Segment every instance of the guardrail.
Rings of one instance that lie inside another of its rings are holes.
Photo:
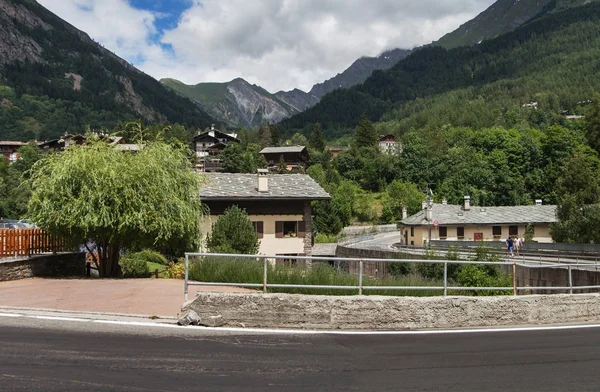
[[[443,296],[447,296],[449,291],[512,291],[513,296],[522,291],[528,292],[539,291],[568,291],[572,295],[575,291],[596,289],[600,289],[600,285],[593,285],[577,286],[573,284],[572,270],[585,266],[574,264],[546,265],[540,266],[515,262],[463,261],[439,260],[392,259],[349,258],[298,256],[239,255],[232,254],[192,253],[185,253],[185,273],[184,300],[188,301],[188,286],[223,286],[261,289],[266,294],[270,288],[309,289],[356,290],[359,296],[366,291],[383,290],[420,290],[443,291]],[[274,263],[279,260],[285,261],[290,260],[313,262],[331,262],[338,263],[343,262],[358,263],[358,285],[338,286],[330,285],[273,284],[268,282],[268,272],[270,263]],[[369,286],[363,284],[364,276],[364,264],[369,262],[398,263],[414,264],[418,263],[435,264],[443,264],[443,286]],[[220,282],[206,282],[190,281],[189,277],[190,263],[190,257],[214,257],[244,259],[256,262],[261,262],[263,266],[263,272],[262,283]],[[450,286],[448,278],[448,266],[453,264],[480,265],[492,265],[512,268],[512,287],[476,287]],[[517,267],[534,269],[539,268],[556,268],[565,269],[568,276],[568,286],[517,286],[516,271]],[[590,267],[589,263],[584,267]],[[600,265],[594,264],[595,268]]]

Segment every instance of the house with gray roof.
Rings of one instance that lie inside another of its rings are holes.
[[[406,217],[400,222],[402,243],[406,245],[422,246],[430,240],[465,241],[504,241],[508,236],[523,238],[528,226],[533,229],[533,240],[539,242],[553,242],[548,227],[556,221],[556,205],[543,205],[541,200],[537,200],[535,205],[490,207],[471,206],[469,196],[465,196],[463,205],[433,204],[429,206],[424,201],[422,210],[410,217]]]
[[[267,147],[259,152],[265,159],[268,165],[270,171],[276,170],[282,159],[284,161],[287,169],[289,171],[296,169],[300,169],[304,170],[307,168],[310,159],[308,150],[306,146],[286,146],[282,147]]]
[[[260,242],[259,253],[267,255],[312,255],[312,213],[311,202],[315,200],[329,200],[331,196],[309,176],[302,174],[270,174],[267,169],[259,169],[258,174],[203,173],[204,180],[200,189],[200,196],[204,205],[208,207],[209,211],[202,224],[202,231],[204,238],[210,231],[213,225],[226,209],[234,205],[246,210],[256,229]]]

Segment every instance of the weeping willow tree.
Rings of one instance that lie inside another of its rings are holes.
[[[101,141],[93,141],[85,145],[72,147],[59,154],[50,154],[32,167],[30,182],[32,193],[28,206],[30,218],[45,230],[63,237],[74,246],[86,247],[93,256],[101,277],[118,277],[121,273],[118,261],[122,249],[148,247],[187,250],[197,249],[200,239],[200,220],[204,212],[199,196],[199,177],[191,169],[185,150],[160,142],[146,143],[143,149],[136,153],[122,152]]]

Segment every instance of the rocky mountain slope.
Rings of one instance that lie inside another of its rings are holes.
[[[316,98],[299,90],[272,94],[260,87],[249,83],[243,79],[237,78],[230,82],[224,83],[202,83],[195,85],[187,85],[175,79],[161,79],[161,83],[180,94],[195,101],[214,117],[231,126],[253,127],[264,122],[275,123],[302,111],[318,102]]]
[[[89,36],[56,16],[33,0],[0,0],[0,138],[27,139],[31,138],[46,139],[55,137],[66,132],[82,132],[86,129],[106,128],[111,129],[119,122],[141,118],[148,122],[177,122],[203,128],[216,121],[195,103],[175,93],[92,40]]]
[[[315,85],[308,93],[321,99],[326,94],[340,88],[348,88],[363,82],[376,70],[385,70],[391,68],[399,61],[411,53],[411,50],[397,49],[387,51],[376,57],[363,57],[355,61],[351,66],[341,73],[330,79]]]
[[[456,30],[444,36],[434,44],[447,48],[451,48],[468,45],[474,45],[480,43],[484,40],[500,35],[513,30],[535,17],[539,17],[547,13],[571,7],[583,5],[596,0],[499,0],[476,17],[461,26]]]
[[[160,80],[164,85],[200,104],[204,109],[214,117],[231,126],[253,127],[263,122],[276,123],[308,109],[318,103],[321,97],[330,92],[340,88],[348,88],[363,82],[376,70],[383,70],[391,68],[400,60],[409,54],[410,50],[395,49],[384,53],[377,57],[364,57],[357,60],[345,71],[322,83],[315,85],[309,93],[296,89],[289,91],[282,91],[272,94],[258,86],[250,84],[243,79],[239,78],[227,83],[201,83],[191,86],[174,79],[167,78]]]

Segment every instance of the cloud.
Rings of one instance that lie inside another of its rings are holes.
[[[158,30],[156,26],[161,16],[159,12],[137,9],[124,0],[40,0],[41,4],[84,31],[113,51],[137,65],[142,70],[157,78],[172,77],[189,84],[210,81],[227,81],[240,76],[273,92],[299,87],[307,92],[314,84],[336,75],[361,56],[375,56],[388,49],[399,48],[410,48],[431,42],[456,28],[492,4],[493,0],[269,0],[197,0],[186,2],[186,7],[171,28]],[[134,2],[140,8],[141,0]]]

